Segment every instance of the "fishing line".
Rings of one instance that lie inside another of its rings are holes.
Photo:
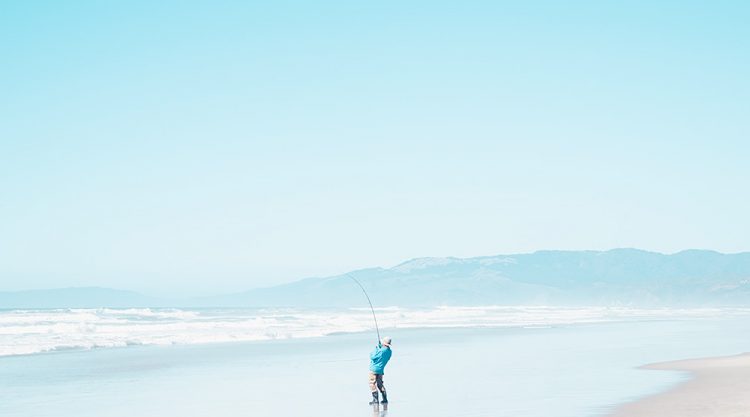
[[[369,296],[366,291],[365,289],[359,281],[352,276],[348,274],[344,274],[351,279],[359,286],[366,297],[371,309],[376,329],[378,339],[378,343],[380,343],[381,339],[379,332],[379,330],[377,320],[373,306]]]

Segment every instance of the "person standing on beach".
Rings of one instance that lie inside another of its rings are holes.
[[[386,392],[383,382],[384,368],[390,359],[392,354],[390,346],[391,344],[391,337],[384,337],[378,344],[375,349],[370,355],[370,365],[369,384],[372,395],[372,400],[369,404],[371,405],[378,404],[379,400],[378,395],[378,390],[382,395],[382,399],[381,403],[385,404],[388,403]]]

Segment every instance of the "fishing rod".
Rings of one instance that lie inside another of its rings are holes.
[[[369,296],[366,291],[365,289],[359,281],[352,276],[348,274],[344,274],[348,277],[354,281],[361,289],[367,299],[368,302],[371,309],[376,329],[378,339],[378,343],[380,343],[381,339],[379,332],[379,330],[377,320],[373,306]]]

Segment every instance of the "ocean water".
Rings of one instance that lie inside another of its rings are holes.
[[[297,309],[154,309],[142,308],[120,309],[90,309],[0,310],[0,356],[41,353],[62,350],[83,350],[140,345],[178,345],[322,337],[333,334],[362,332],[374,329],[370,309],[305,310]],[[646,309],[599,307],[564,308],[560,307],[507,307],[492,306],[488,307],[441,307],[426,309],[413,309],[390,307],[376,309],[380,326],[387,329],[485,327],[539,327],[592,323],[603,323],[720,317],[750,317],[750,309]]]
[[[646,363],[684,358],[735,354],[750,350],[750,316],[746,310],[685,310],[567,309],[535,307],[493,308],[386,309],[378,312],[383,330],[394,338],[394,354],[385,377],[391,400],[388,410],[368,406],[367,357],[375,342],[367,310],[318,311],[284,310],[71,310],[4,311],[0,315],[0,416],[105,416],[319,416],[471,416],[580,417],[604,415],[614,405],[669,388],[687,376],[679,373],[636,369]]]

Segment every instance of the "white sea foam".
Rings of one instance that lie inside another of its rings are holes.
[[[177,309],[105,309],[73,309],[0,311],[0,356],[38,353],[61,350],[151,345],[187,344],[320,337],[335,333],[364,331],[372,329],[370,309],[327,310],[259,309],[227,309],[205,310]],[[508,327],[537,328],[584,323],[648,320],[702,318],[725,316],[750,316],[750,309],[643,309],[594,307],[582,308],[494,306],[484,307],[461,307],[445,306],[429,309],[412,309],[389,307],[377,309],[378,319],[382,329],[454,327]]]

